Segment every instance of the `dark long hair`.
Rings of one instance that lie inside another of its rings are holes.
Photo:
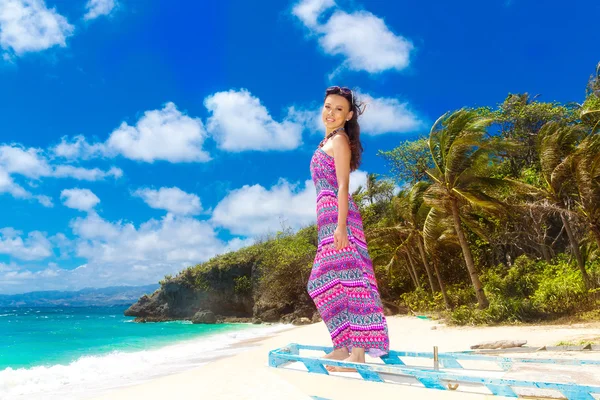
[[[350,93],[345,90],[343,90],[339,87],[334,87],[326,90],[325,97],[333,94],[342,96],[350,103],[350,111],[353,111],[352,118],[344,124],[344,129],[350,140],[351,155],[350,166],[351,171],[357,170],[360,165],[363,149],[360,139],[360,126],[358,122],[358,118],[364,111],[364,104],[357,102],[356,95],[354,92]]]

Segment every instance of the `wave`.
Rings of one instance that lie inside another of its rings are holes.
[[[9,400],[57,399],[80,398],[87,397],[115,387],[137,383],[150,379],[199,366],[217,358],[239,352],[239,348],[234,349],[229,346],[247,340],[266,336],[290,328],[290,326],[280,324],[267,327],[254,327],[224,333],[208,335],[196,339],[179,342],[156,349],[129,352],[123,351],[116,351],[99,356],[83,356],[67,365],[42,366],[16,369],[7,368],[0,372],[0,398]]]

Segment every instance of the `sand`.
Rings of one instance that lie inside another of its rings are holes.
[[[115,389],[96,397],[95,400],[166,399],[272,399],[307,400],[316,397],[327,399],[366,399],[373,397],[385,399],[499,399],[504,397],[470,393],[433,390],[420,387],[387,383],[375,383],[351,378],[352,374],[338,374],[334,376],[319,375],[291,369],[277,369],[268,367],[268,352],[291,343],[297,343],[330,346],[330,340],[325,325],[321,323],[288,330],[258,342],[248,343],[237,347],[240,351],[237,355],[217,360],[189,371],[159,378],[137,385]],[[434,321],[404,316],[388,317],[391,347],[395,350],[416,351],[431,351],[434,345],[438,346],[440,352],[469,350],[470,346],[484,341],[501,340],[527,340],[527,346],[555,345],[559,342],[597,335],[600,331],[600,323],[564,325],[481,327],[449,327]],[[521,378],[534,375],[540,366],[537,370],[525,371]],[[586,358],[600,357],[589,353],[580,356]],[[561,370],[562,377],[570,372]],[[588,384],[599,384],[595,382],[580,382]]]

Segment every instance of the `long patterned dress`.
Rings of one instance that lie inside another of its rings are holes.
[[[378,357],[389,352],[389,342],[387,326],[371,260],[369,256],[361,219],[358,207],[349,195],[349,207],[347,219],[348,246],[336,251],[333,236],[337,225],[338,211],[338,204],[337,200],[338,186],[333,157],[318,147],[311,160],[310,169],[317,193],[317,206],[318,246],[307,289],[329,331],[335,348],[347,347],[351,352],[353,347],[364,348],[367,354],[373,357]]]

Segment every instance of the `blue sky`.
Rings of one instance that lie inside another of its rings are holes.
[[[364,182],[367,172],[386,174],[385,162],[375,153],[427,132],[430,124],[442,113],[465,106],[496,105],[510,92],[540,94],[543,101],[582,102],[586,83],[600,58],[600,35],[592,16],[600,13],[600,3],[590,0],[569,2],[505,0],[446,2],[310,0],[244,1],[0,0],[0,293],[150,283],[222,252],[237,249],[286,226],[296,229],[314,222],[314,191],[308,169],[310,157],[324,133],[317,120],[324,89],[333,84],[353,87],[369,105],[362,119],[363,165],[350,177],[353,188]]]

